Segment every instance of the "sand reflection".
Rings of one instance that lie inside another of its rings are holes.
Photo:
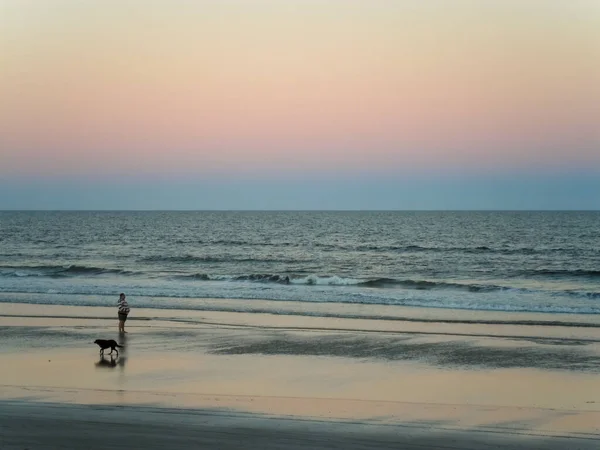
[[[119,366],[122,371],[126,364],[127,358],[123,356],[119,356],[117,357],[112,355],[108,358],[102,355],[99,360],[95,364],[96,368],[101,368],[99,369],[106,368],[113,369]]]
[[[105,355],[101,355],[99,361],[94,364],[98,368],[115,368],[117,365],[116,359],[114,356],[110,355],[110,359],[106,359]]]

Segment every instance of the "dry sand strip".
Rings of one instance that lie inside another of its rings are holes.
[[[417,422],[402,424],[392,424],[361,422],[347,422],[264,416],[225,409],[184,410],[144,406],[106,406],[14,401],[0,401],[0,448],[4,450],[103,449],[260,449],[355,449],[458,450],[515,449],[582,450],[600,449],[600,441],[597,435],[571,437],[543,436],[512,432],[508,430],[448,430],[433,422]]]

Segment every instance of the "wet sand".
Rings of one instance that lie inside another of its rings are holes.
[[[272,417],[213,409],[194,410],[168,409],[156,407],[108,407],[20,402],[16,403],[0,402],[0,446],[4,449],[42,448],[47,449],[70,448],[90,448],[94,449],[133,448],[156,449],[165,448],[266,449],[319,449],[323,448],[348,449],[473,449],[596,449],[599,440],[593,436],[541,436],[510,430],[447,428],[436,422],[407,422],[400,424],[387,424],[355,421],[321,421],[312,419]]]
[[[128,335],[117,336],[115,320],[105,308],[3,306],[0,312],[0,440],[0,448],[268,448],[452,448],[456,449],[515,448],[600,448],[600,336],[597,328],[507,325],[394,322],[334,318],[284,317],[237,313],[140,310],[136,319],[128,321]],[[118,358],[100,358],[93,339],[114,337],[125,346]]]

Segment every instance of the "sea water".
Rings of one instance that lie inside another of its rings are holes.
[[[600,314],[600,212],[189,212],[20,212],[0,211],[0,310],[2,302],[94,306],[114,306],[120,292],[126,292],[133,307],[201,310],[209,306],[203,299],[213,299],[209,309],[232,310],[231,298],[241,311],[263,299],[261,312],[280,312],[277,304],[331,304],[342,317],[345,305],[352,304],[465,310],[589,314]],[[319,309],[298,309],[318,315]]]

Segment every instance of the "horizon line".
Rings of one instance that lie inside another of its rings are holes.
[[[479,209],[18,209],[0,209],[0,213],[9,212],[600,212],[600,209],[487,209],[483,208]]]

